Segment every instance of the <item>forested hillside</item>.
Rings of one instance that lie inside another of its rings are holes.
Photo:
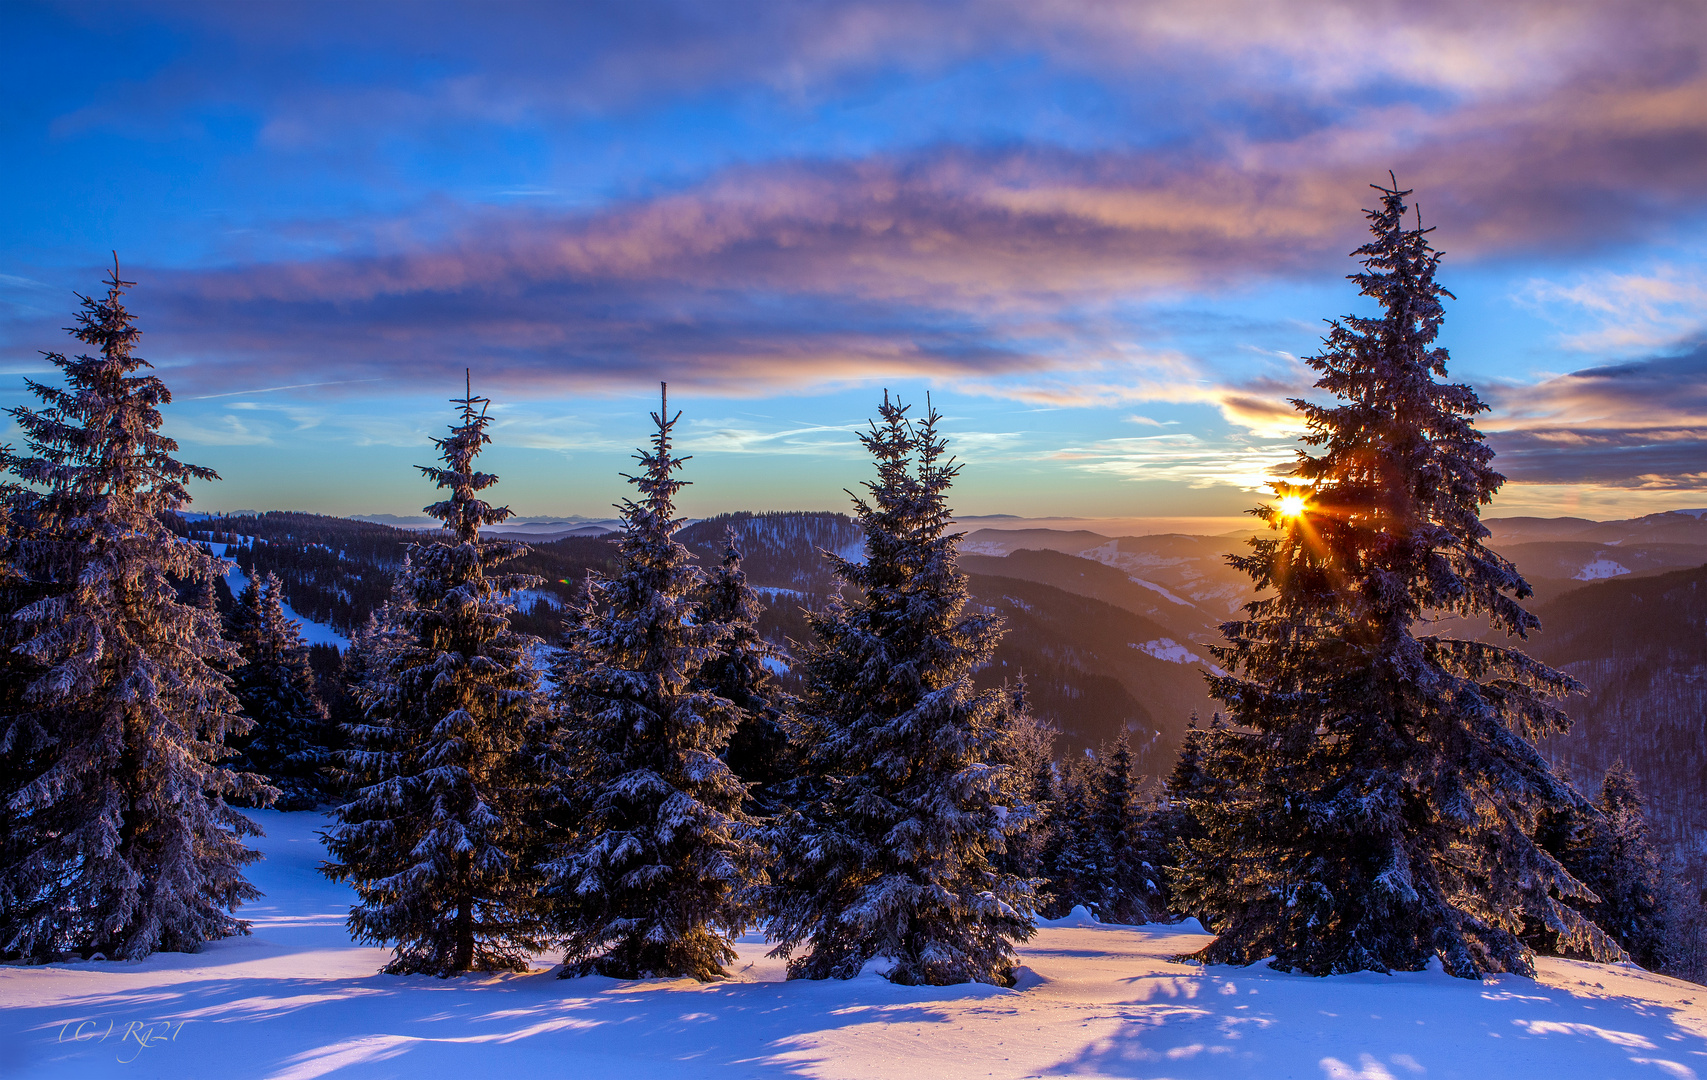
[[[1570,734],[1550,740],[1543,748],[1567,761],[1580,783],[1591,784],[1616,760],[1623,759],[1639,777],[1650,800],[1654,824],[1673,841],[1692,837],[1698,846],[1707,824],[1707,566],[1642,578],[1620,579],[1592,584],[1559,597],[1539,608],[1543,629],[1531,643],[1537,656],[1570,672],[1589,689],[1587,695],[1566,704],[1576,723]]]
[[[393,576],[418,534],[388,526],[321,515],[281,511],[260,514],[189,518],[169,514],[167,524],[176,534],[217,545],[251,578],[271,571],[284,583],[285,597],[291,607],[306,618],[328,624],[345,635],[352,634],[389,595]]]
[[[835,583],[830,562],[821,554],[826,550],[856,561],[863,557],[862,538],[858,527],[846,514],[796,511],[751,513],[745,511],[720,515],[688,524],[676,536],[702,563],[715,563],[723,557],[729,530],[733,530],[746,573],[756,584],[817,595],[827,593]]]
[[[436,534],[359,520],[287,511],[273,511],[255,515],[187,517],[167,514],[166,523],[178,535],[216,545],[249,577],[272,572],[283,582],[287,603],[304,617],[327,624],[347,636],[354,633],[390,595],[393,578],[414,545],[430,540]],[[557,612],[583,595],[585,574],[613,566],[610,542],[598,536],[572,536],[531,545],[515,563],[518,572],[543,578],[536,595],[518,597],[518,625],[529,632],[553,637],[558,629]]]

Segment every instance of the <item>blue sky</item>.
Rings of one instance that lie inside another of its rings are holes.
[[[853,435],[886,388],[936,403],[966,467],[955,500],[964,513],[1072,517],[1222,517],[1248,507],[1296,443],[1284,399],[1304,393],[1323,319],[1363,309],[1345,280],[1376,182],[1391,168],[1416,195],[1446,259],[1452,368],[1494,407],[1483,423],[1511,480],[1493,512],[1622,516],[1707,503],[1707,13],[1698,3],[858,3],[732,4],[0,3],[0,216],[0,405],[22,404],[41,349],[64,349],[74,290],[91,291],[117,249],[152,360],[176,392],[167,430],[224,480],[197,492],[198,507],[415,513],[430,497],[417,473],[469,366],[500,417],[489,459],[504,498],[526,515],[605,514],[666,378],[692,460],[684,509],[839,508],[866,471]]]

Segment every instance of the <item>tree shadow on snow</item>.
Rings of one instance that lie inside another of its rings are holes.
[[[935,1004],[1015,993],[990,986],[898,987],[874,976],[854,980],[696,984],[682,980],[627,982],[599,977],[559,981],[553,972],[447,979],[375,975],[358,978],[214,978],[61,997],[50,1005],[8,1008],[5,1026],[12,1034],[8,1077],[30,1075],[25,1065],[51,1076],[75,1069],[83,1076],[122,1068],[140,1058],[169,1076],[197,1075],[302,1080],[332,1074],[475,1077],[533,1068],[573,1069],[576,1076],[677,1077],[690,1068],[696,1075],[795,1076],[813,1069],[810,1035],[865,1024],[938,1023],[946,1018]],[[146,1047],[122,1038],[129,1024],[159,1024]]]
[[[1456,1075],[1576,1078],[1691,1076],[1707,1061],[1707,1039],[1676,1009],[1630,998],[1590,997],[1509,974],[1474,983],[1434,972],[1313,977],[1268,970],[1219,966],[1182,974],[1142,976],[1123,981],[1133,988],[1132,998],[1111,1006],[1101,1019],[1118,1021],[1115,1029],[1043,1073],[1131,1077],[1211,1078],[1319,1075],[1327,1080],[1395,1080]]]

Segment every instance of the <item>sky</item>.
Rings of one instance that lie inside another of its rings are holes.
[[[420,475],[468,377],[492,401],[496,495],[525,516],[609,515],[667,380],[686,464],[682,510],[841,509],[870,470],[856,437],[887,390],[922,411],[928,394],[963,466],[952,500],[962,513],[1071,518],[1226,518],[1254,505],[1299,445],[1291,398],[1312,396],[1308,366],[1330,318],[1371,311],[1344,277],[1391,169],[1442,250],[1451,377],[1473,384],[1491,409],[1480,421],[1509,480],[1489,513],[1620,517],[1707,504],[1707,9],[1699,2],[1090,2],[498,3],[0,3],[0,407],[33,403],[24,379],[55,381],[41,351],[75,351],[63,329],[118,255],[147,357],[174,392],[164,430],[221,480],[194,488],[196,508],[416,514],[433,496]]]

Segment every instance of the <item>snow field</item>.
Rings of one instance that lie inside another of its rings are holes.
[[[1025,967],[1018,987],[900,987],[871,974],[848,982],[783,982],[783,969],[755,934],[743,939],[731,981],[705,986],[686,981],[557,980],[546,956],[532,974],[451,978],[377,976],[389,950],[350,943],[342,924],[353,894],[319,877],[321,814],[255,813],[268,835],[257,843],[269,856],[249,871],[266,896],[242,912],[254,922],[254,936],[210,944],[201,954],[161,954],[134,964],[100,962],[0,968],[0,1077],[10,1080],[69,1077],[262,1078],[471,1078],[535,1075],[565,1078],[786,1077],[958,1080],[971,1077],[1316,1078],[1320,1080],[1693,1078],[1707,1076],[1707,989],[1631,968],[1543,959],[1538,981],[1506,975],[1474,983],[1431,972],[1318,979],[1263,969],[1195,968],[1167,960],[1206,941],[1195,926],[1105,927],[1079,916],[1048,923],[1019,951]]]

